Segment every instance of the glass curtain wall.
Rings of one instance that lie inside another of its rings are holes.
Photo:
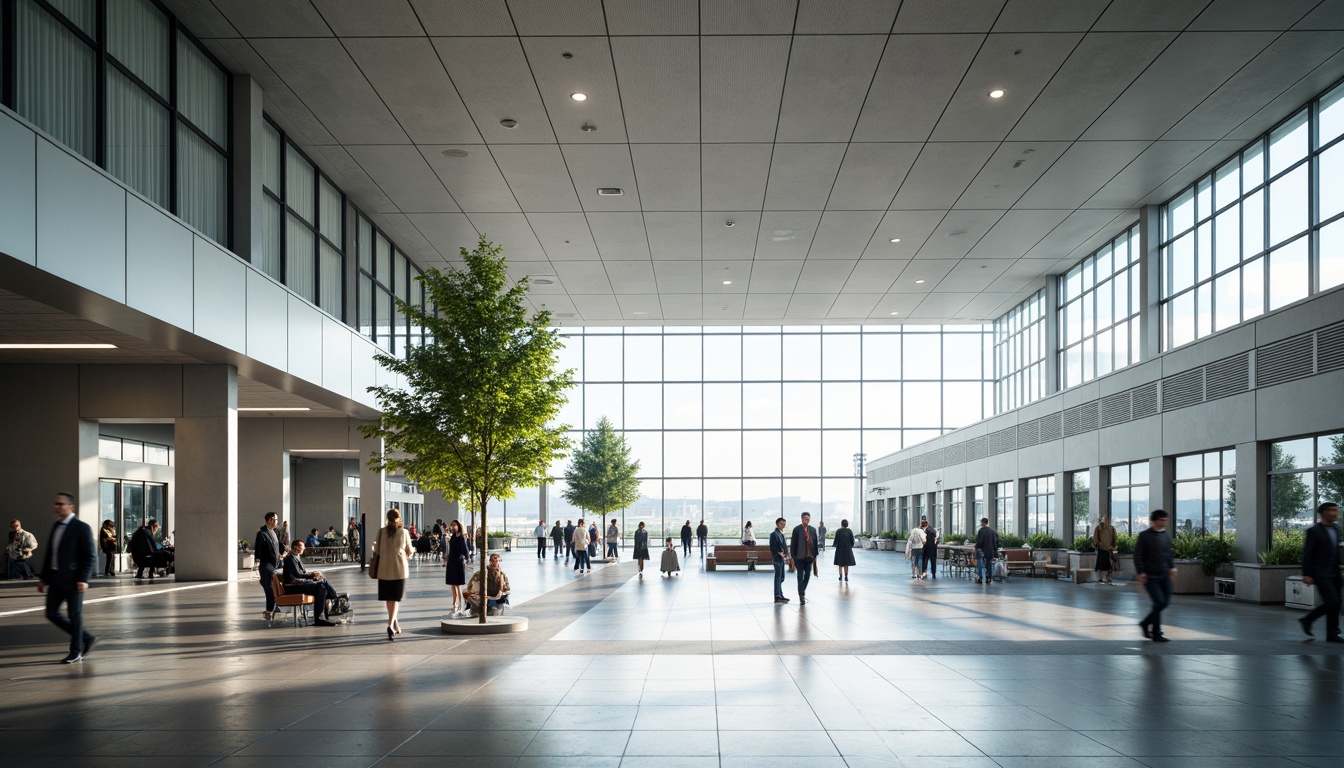
[[[372,224],[366,216],[356,211],[356,247],[358,271],[356,307],[356,326],[360,332],[392,354],[404,356],[409,346],[423,344],[426,339],[424,328],[412,324],[407,317],[397,311],[394,298],[423,309],[427,307],[422,285],[416,278],[424,274],[391,240],[387,235]]]
[[[1139,329],[1140,299],[1139,230],[1136,224],[1092,254],[1057,279],[1059,348],[1058,363],[1061,388],[1072,387],[1136,363],[1140,360],[1141,337]]]
[[[1302,529],[1314,524],[1315,508],[1323,502],[1344,503],[1344,434],[1331,434],[1271,443],[1270,486],[1270,518],[1273,529]],[[1235,484],[1233,480],[1232,491],[1227,500],[1229,517],[1233,517],[1235,510]]]
[[[1039,399],[1045,395],[1045,292],[1040,290],[994,322],[995,402],[995,413],[1004,413]]]
[[[715,537],[736,539],[746,520],[765,532],[781,514],[793,521],[804,511],[834,530],[844,517],[857,526],[862,499],[855,497],[854,454],[877,458],[982,419],[992,382],[987,365],[991,337],[986,326],[894,326],[844,326],[611,328],[561,329],[565,346],[558,367],[575,370],[577,384],[558,421],[571,425],[576,442],[605,415],[625,437],[640,465],[641,498],[623,513],[622,532],[628,537],[639,521],[645,522],[654,538],[678,534],[683,521],[704,519]],[[552,518],[576,518],[584,514],[561,499],[566,461],[553,466],[549,501]]]
[[[177,20],[152,0],[12,0],[14,12],[0,43],[6,78],[13,86],[7,105],[58,141],[109,172],[136,191],[222,245],[228,246],[229,84],[226,70],[177,24]]]
[[[1044,533],[1052,536],[1057,530],[1054,498],[1055,484],[1053,475],[1028,479],[1026,495],[1024,499],[1024,512],[1026,516],[1027,534]]]
[[[1228,449],[1177,457],[1175,461],[1175,483],[1176,505],[1172,527],[1178,530],[1191,530],[1201,534],[1221,536],[1235,531],[1235,450]]]
[[[1111,521],[1119,532],[1135,534],[1148,527],[1149,501],[1149,462],[1137,462],[1132,464],[1117,465],[1110,468],[1110,485],[1109,483]]]
[[[964,506],[964,489],[954,489],[949,492],[949,513],[951,518],[949,534],[965,534]]]
[[[995,508],[992,522],[997,532],[1016,535],[1016,513],[1014,501],[1014,491],[1015,481],[1006,481],[994,484],[995,496]]]
[[[1163,205],[1160,218],[1161,304],[1164,349],[1172,349],[1344,283],[1344,129],[1344,88],[1342,84],[1319,97]]]
[[[1080,533],[1087,532],[1090,513],[1090,472],[1086,471],[1070,472],[1070,496],[1071,512],[1074,521],[1075,531]],[[1067,546],[1072,542],[1065,542]]]

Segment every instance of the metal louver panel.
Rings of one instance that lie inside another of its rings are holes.
[[[1098,409],[1097,402],[1093,401],[1065,410],[1063,414],[1063,431],[1064,437],[1069,437],[1098,428]]]
[[[987,439],[984,435],[966,442],[967,460],[973,460],[985,458],[988,455],[987,450]]]
[[[994,432],[989,435],[989,455],[997,455],[1011,451],[1016,448],[1016,426]]]
[[[1344,369],[1344,324],[1318,330],[1316,350],[1317,358],[1317,370],[1321,373],[1337,370]]]
[[[1132,403],[1131,418],[1137,419],[1155,415],[1158,411],[1158,384],[1154,382],[1130,390]]]
[[[1130,392],[1126,391],[1103,398],[1100,402],[1100,426],[1105,427],[1130,421]]]
[[[1046,442],[1062,438],[1062,419],[1060,413],[1052,413],[1038,419],[1039,431],[1039,438],[1040,442]]]
[[[1018,448],[1035,445],[1040,442],[1039,429],[1039,419],[1034,419],[1018,424],[1017,442]]]
[[[1305,334],[1268,345],[1256,350],[1256,387],[1269,386],[1313,375],[1313,334]]]
[[[1202,367],[1162,379],[1162,411],[1166,412],[1185,407],[1196,405],[1204,402],[1204,389],[1203,384],[1204,370]]]
[[[1248,354],[1242,354],[1212,363],[1205,367],[1205,397],[1206,401],[1242,393],[1249,390],[1250,382],[1250,363]]]

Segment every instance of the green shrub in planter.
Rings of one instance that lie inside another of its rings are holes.
[[[1136,541],[1136,536],[1131,534],[1117,533],[1116,538],[1116,553],[1119,555],[1133,555]]]
[[[1043,532],[1039,532],[1028,537],[1027,542],[1033,549],[1050,548],[1060,548],[1064,545],[1061,540]]]
[[[1226,538],[1219,538],[1215,536],[1198,537],[1196,557],[1201,563],[1203,572],[1208,576],[1214,576],[1222,565],[1233,563],[1234,555],[1234,540],[1230,535]]]
[[[1275,531],[1272,538],[1271,547],[1267,551],[1259,553],[1259,560],[1262,565],[1301,565],[1304,543],[1304,533],[1300,531]]]
[[[1095,549],[1092,538],[1087,535],[1083,535],[1076,538],[1073,543],[1072,550],[1082,553],[1093,553]]]
[[[999,533],[998,536],[1001,547],[1006,548],[1021,547],[1027,543],[1026,539],[1009,533]]]
[[[965,543],[968,538],[966,534],[953,533],[948,535],[944,538],[942,543],[960,545]]]
[[[511,538],[515,535],[508,532],[500,531],[495,531],[487,534],[489,538]]]
[[[1204,537],[1193,531],[1182,531],[1177,532],[1172,538],[1173,558],[1178,559],[1192,560],[1198,559],[1200,540]]]

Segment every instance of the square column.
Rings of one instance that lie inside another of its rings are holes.
[[[0,421],[8,438],[0,441],[0,466],[5,467],[7,516],[4,522],[17,518],[38,538],[38,556],[45,552],[46,538],[53,522],[52,501],[56,493],[64,492],[76,495],[76,513],[80,519],[96,528],[99,524],[98,447],[98,425],[96,421],[80,418],[79,368],[72,365],[6,365],[0,375]]]
[[[1167,512],[1171,516],[1168,520],[1174,520],[1175,510],[1174,465],[1174,459],[1164,457],[1150,458],[1149,509],[1150,513],[1155,510],[1161,509]]]
[[[385,499],[386,475],[384,471],[370,469],[370,463],[375,453],[380,453],[385,449],[382,439],[369,439],[357,437],[360,454],[359,462],[360,482],[359,510],[364,529],[361,544],[364,559],[361,568],[367,561],[370,550],[369,539],[385,522],[384,515],[386,511]]]
[[[1160,292],[1161,286],[1161,271],[1159,267],[1159,226],[1160,206],[1149,205],[1141,207],[1139,216],[1140,280],[1140,297],[1132,297],[1138,300],[1141,311],[1139,317],[1141,340],[1141,360],[1154,360],[1161,352]]]
[[[1110,494],[1109,490],[1110,474],[1109,468],[1101,467],[1094,467],[1089,472],[1089,489],[1087,530],[1077,535],[1091,535],[1098,521],[1109,513],[1110,505]]]
[[[264,522],[267,512],[275,512],[281,522],[291,521],[291,469],[290,454],[284,447],[284,420],[273,418],[245,418],[238,421],[238,462],[241,481],[238,485],[238,538],[252,541]]]
[[[1268,550],[1271,542],[1270,498],[1269,493],[1270,443],[1249,442],[1235,445],[1237,467],[1236,476],[1236,562],[1258,563],[1257,553]]]
[[[1014,503],[1016,530],[1012,533],[1024,539],[1028,536],[1028,522],[1027,518],[1029,513],[1028,506],[1026,502],[1028,495],[1028,479],[1018,479],[1014,482],[1015,490],[1015,498]]]
[[[175,420],[176,493],[175,540],[179,556],[176,563],[177,581],[235,581],[237,574],[238,509],[237,505],[238,481],[237,372],[233,366],[221,365],[183,366],[183,415]]]
[[[1071,543],[1076,536],[1075,531],[1075,523],[1072,506],[1072,490],[1070,473],[1061,472],[1054,474],[1054,487],[1053,502],[1056,520],[1056,531],[1054,535],[1068,548]]]

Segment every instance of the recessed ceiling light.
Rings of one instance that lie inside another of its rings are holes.
[[[512,129],[517,127],[518,123],[516,120],[507,118],[501,120],[500,123],[501,126],[507,129]]]
[[[532,285],[551,285],[555,284],[555,277],[547,275],[531,275],[526,277]]]
[[[733,281],[729,280],[722,281],[723,286],[724,285],[731,285]]]
[[[899,314],[899,313],[894,311],[889,313],[890,315],[894,316]]]
[[[994,89],[989,92],[989,97],[996,99],[1003,97],[1005,95],[1005,91],[1002,89]]]
[[[580,126],[581,131],[587,133],[591,133],[597,130],[596,126],[590,123],[585,123]]]
[[[235,410],[242,412],[244,411],[251,412],[278,412],[283,411],[287,412],[294,411],[300,411],[304,412],[312,410],[307,407],[239,407]]]
[[[588,97],[583,93],[576,92],[576,93],[571,94],[571,98],[575,101],[580,102],[586,101]],[[1002,95],[1002,92],[999,93]]]
[[[901,241],[900,238],[891,238],[890,241],[892,243],[898,243]]]
[[[442,155],[446,157],[460,158],[468,156],[468,152],[461,149],[457,149],[448,149],[441,152]]]
[[[925,282],[926,281],[921,279],[914,282],[917,284],[924,284]]]
[[[116,345],[104,343],[0,343],[0,349],[48,349],[53,350],[76,349],[116,349]]]
[[[636,311],[631,314],[638,316],[641,315],[645,315],[648,313],[646,312],[640,311]]]
[[[606,187],[602,188],[597,188],[596,193],[600,196],[622,196],[624,191],[620,188],[610,187]]]

